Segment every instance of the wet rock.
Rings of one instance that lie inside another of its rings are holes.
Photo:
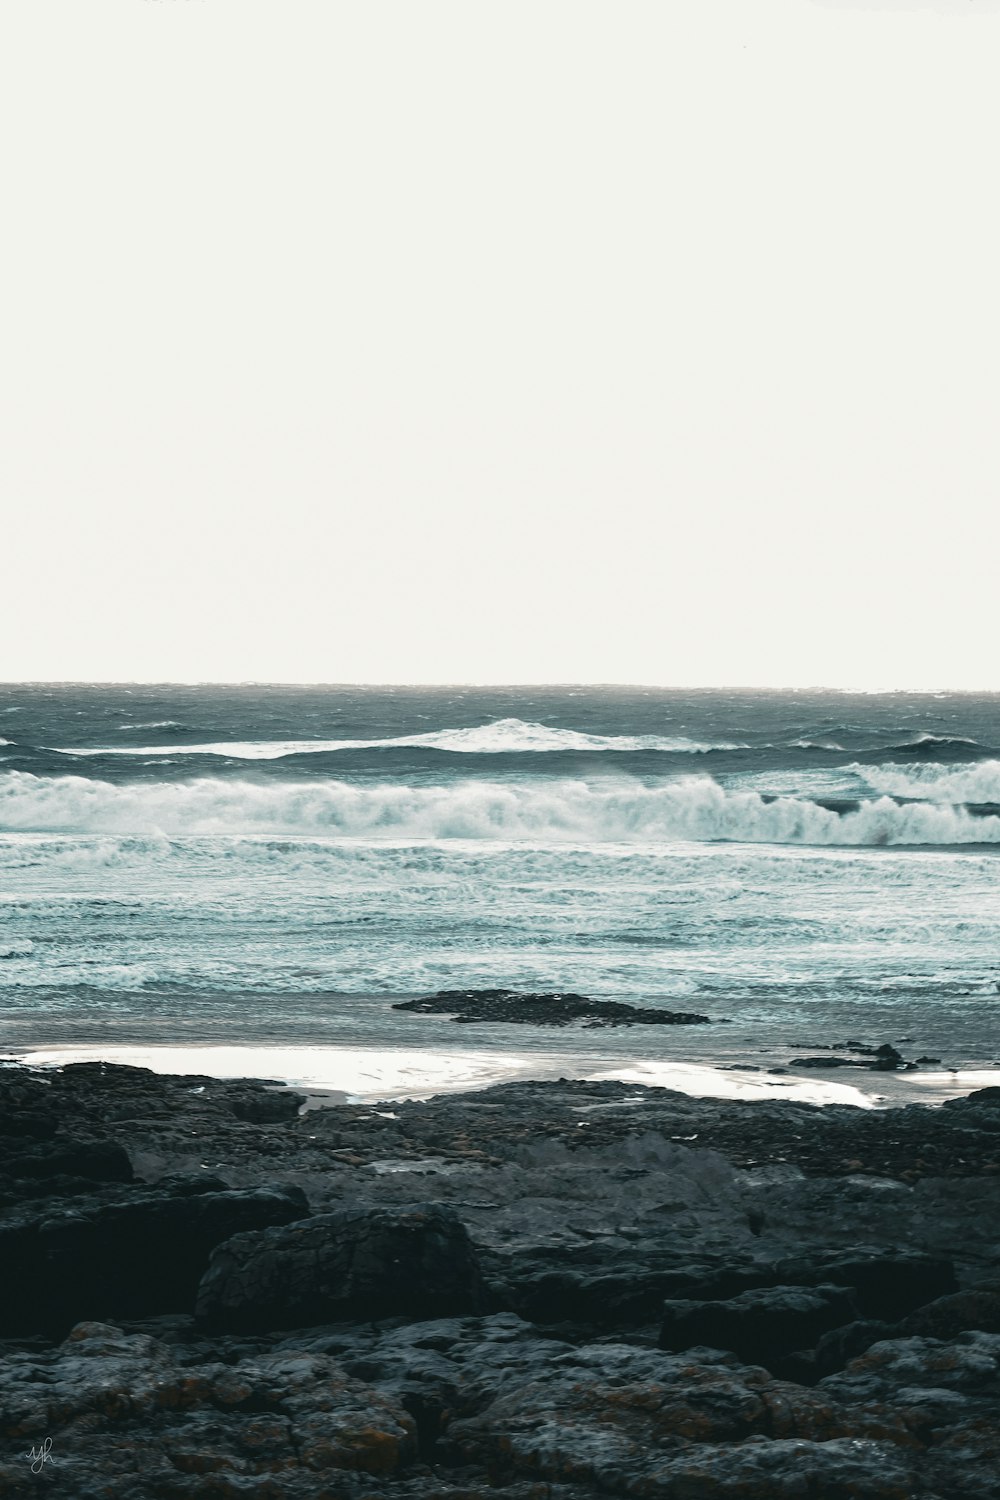
[[[730,1350],[745,1362],[762,1364],[770,1368],[795,1351],[814,1346],[824,1334],[857,1318],[857,1307],[849,1288],[830,1285],[813,1287],[781,1286],[754,1289],[729,1300],[701,1302],[677,1300],[665,1301],[659,1339],[659,1348],[676,1351],[702,1346]]]
[[[238,1329],[288,1328],[346,1318],[381,1318],[401,1314],[425,1317],[477,1311],[486,1299],[479,1263],[465,1228],[452,1209],[438,1204],[423,1204],[406,1208],[354,1209],[321,1216],[284,1228],[236,1236],[216,1251],[198,1292],[197,1316],[211,1327]]]
[[[247,1241],[256,1250],[235,1268],[236,1323],[195,1321],[191,1309],[158,1307],[173,1274],[173,1239],[134,1241],[119,1280],[148,1285],[124,1334],[92,1335],[86,1412],[73,1406],[64,1351],[53,1350],[40,1332],[9,1339],[0,1350],[0,1412],[33,1403],[67,1466],[39,1481],[81,1500],[495,1500],[592,1500],[612,1494],[692,1500],[906,1495],[921,1500],[995,1500],[1000,1441],[997,1335],[957,1325],[990,1322],[1000,1267],[1000,1111],[988,1098],[941,1108],[859,1109],[698,1098],[614,1081],[507,1084],[477,1093],[381,1106],[342,1104],[300,1115],[294,1094],[265,1086],[94,1065],[57,1071],[0,1070],[0,1121],[9,1154],[31,1156],[36,1143],[118,1143],[145,1184],[53,1176],[7,1177],[12,1199],[0,1211],[3,1253],[22,1235],[20,1261],[1,1265],[8,1290],[33,1273],[22,1231],[53,1220],[91,1226],[156,1199],[197,1218],[212,1199],[252,1192],[263,1182],[304,1189],[319,1215],[342,1220],[322,1255],[261,1256],[262,1246],[300,1238],[294,1220],[216,1244],[216,1265]],[[761,1367],[742,1366],[735,1353],[698,1347],[681,1354],[655,1348],[662,1300],[725,1303],[782,1288],[777,1297],[853,1297],[851,1320]],[[431,1196],[444,1216],[446,1253],[420,1254],[385,1227]],[[351,1415],[331,1467],[302,1468],[312,1387],[329,1395],[324,1431]],[[0,1443],[0,1497],[25,1494],[23,1457],[36,1439],[20,1435]],[[382,1474],[372,1468],[374,1450],[395,1454]],[[102,1365],[106,1407],[95,1393]],[[1,1383],[17,1368],[17,1391]]]
[[[285,1122],[296,1117],[301,1107],[306,1101],[306,1096],[293,1090],[282,1087],[264,1090],[252,1088],[231,1091],[228,1102],[235,1118],[255,1124],[266,1125]]]
[[[892,1337],[895,1332],[895,1325],[875,1320],[862,1319],[827,1332],[819,1341],[814,1352],[812,1376],[815,1380],[842,1369],[854,1359],[869,1349],[873,1344]]]
[[[1000,1334],[1000,1291],[993,1289],[967,1289],[938,1299],[913,1311],[898,1324],[898,1334],[905,1337],[916,1336],[947,1340],[965,1331],[979,1331],[992,1334]]]
[[[866,1318],[892,1322],[922,1304],[955,1291],[957,1287],[953,1262],[943,1258],[915,1252],[888,1252],[875,1247],[814,1251],[806,1255],[782,1259],[776,1266],[776,1278],[794,1284],[809,1286],[826,1283],[850,1287],[854,1292],[859,1311]]]
[[[368,1475],[390,1478],[411,1463],[416,1453],[415,1420],[396,1400],[348,1377],[336,1363],[323,1355],[298,1351],[267,1354],[234,1363],[180,1364],[171,1350],[154,1339],[91,1322],[77,1327],[56,1351],[9,1357],[0,1367],[0,1496],[25,1495],[31,1483],[47,1483],[60,1495],[108,1500],[149,1500],[153,1497],[267,1497],[271,1500],[345,1500],[375,1493]],[[30,1474],[24,1454],[49,1440],[51,1456],[44,1478]]]
[[[581,1022],[587,1026],[710,1024],[710,1018],[701,1014],[636,1007],[625,1003],[602,1001],[571,993],[525,993],[504,989],[442,991],[430,996],[394,1004],[394,1009],[424,1014],[445,1015],[460,1023],[492,1022],[560,1026]]]
[[[302,1191],[292,1188],[169,1194],[145,1191],[118,1202],[80,1205],[24,1215],[16,1222],[0,1225],[0,1275],[5,1285],[17,1288],[17,1297],[5,1300],[0,1327],[6,1335],[24,1331],[64,1332],[68,1326],[84,1318],[137,1317],[173,1310],[192,1310],[199,1282],[214,1247],[243,1230],[286,1224],[309,1213]]]
[[[486,1465],[498,1479],[525,1474],[579,1486],[580,1492],[664,1498],[782,1497],[824,1496],[827,1500],[863,1496],[876,1500],[906,1500],[913,1494],[913,1458],[893,1441],[906,1438],[903,1426],[881,1416],[860,1420],[824,1396],[772,1380],[764,1371],[731,1366],[697,1350],[686,1359],[613,1348],[602,1369],[593,1349],[578,1351],[544,1377],[508,1391],[475,1416],[451,1423],[444,1441],[456,1458]]]
[[[809,1069],[830,1069],[846,1067],[865,1068],[876,1071],[895,1071],[912,1066],[894,1046],[887,1044],[872,1048],[848,1044],[848,1049],[859,1056],[845,1057],[835,1055],[821,1056],[812,1055],[790,1059],[790,1067]],[[923,1059],[920,1061],[937,1061]]]
[[[109,1141],[46,1140],[27,1145],[22,1144],[19,1150],[0,1155],[0,1175],[17,1179],[74,1178],[88,1182],[132,1182],[133,1170],[128,1154],[122,1145]]]
[[[879,1342],[849,1364],[843,1372],[823,1379],[820,1387],[836,1399],[859,1403],[886,1402],[911,1389],[941,1389],[992,1397],[1000,1388],[1000,1335],[967,1331],[948,1341],[914,1337]]]

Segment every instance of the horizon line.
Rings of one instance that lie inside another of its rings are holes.
[[[127,679],[35,678],[0,680],[0,689],[50,687],[77,688],[160,688],[183,687],[216,688],[251,687],[263,688],[360,689],[388,691],[450,689],[511,690],[588,688],[592,690],[625,690],[708,693],[729,692],[766,693],[834,693],[872,696],[907,695],[1000,695],[1000,687],[934,687],[841,685],[819,683],[803,684],[752,683],[694,684],[576,679],[536,681],[481,681],[467,680],[403,681],[259,679],[251,678],[131,678]]]

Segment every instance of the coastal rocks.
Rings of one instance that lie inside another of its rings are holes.
[[[768,1496],[780,1500],[820,1494],[827,1500],[863,1496],[873,1500],[906,1500],[913,1492],[913,1462],[903,1426],[889,1414],[858,1417],[825,1395],[772,1380],[763,1370],[740,1367],[727,1358],[699,1349],[684,1359],[618,1346],[600,1346],[565,1354],[544,1376],[508,1390],[476,1415],[450,1423],[444,1442],[455,1457],[486,1466],[498,1482],[516,1474],[580,1486],[580,1492],[649,1497],[696,1496],[719,1500]]]
[[[289,1227],[235,1236],[215,1252],[197,1295],[197,1317],[211,1327],[242,1330],[286,1328],[349,1318],[382,1318],[405,1313],[422,1318],[477,1311],[486,1297],[477,1258],[464,1225],[451,1208],[437,1204],[423,1204],[408,1208],[352,1209],[320,1216]]]
[[[835,1329],[823,1336],[812,1353],[811,1364],[811,1374],[815,1380],[841,1370],[876,1343],[893,1337],[896,1331],[894,1325],[876,1320],[862,1319]]]
[[[901,1053],[888,1042],[874,1049],[855,1044],[848,1044],[847,1050],[857,1054],[868,1054],[864,1056],[843,1057],[838,1055],[797,1057],[790,1060],[789,1067],[812,1069],[830,1069],[846,1067],[857,1067],[886,1072],[915,1068],[919,1064],[939,1063],[940,1059],[921,1058],[917,1063],[907,1062]]]
[[[137,1317],[168,1311],[193,1309],[198,1284],[214,1247],[241,1231],[286,1224],[309,1213],[304,1195],[296,1188],[264,1188],[248,1191],[202,1191],[198,1180],[193,1184],[180,1182],[173,1193],[137,1192],[119,1202],[75,1205],[72,1209],[47,1210],[0,1226],[0,1280],[18,1294],[5,1302],[0,1324],[4,1334],[26,1331],[62,1332],[82,1318]]]
[[[343,1500],[376,1494],[369,1476],[392,1477],[416,1457],[416,1427],[413,1418],[395,1399],[351,1378],[327,1356],[301,1351],[285,1351],[227,1363],[182,1364],[167,1346],[145,1335],[127,1335],[115,1327],[91,1323],[77,1326],[54,1352],[11,1355],[0,1366],[0,1497],[26,1495],[32,1478],[26,1454],[47,1450],[46,1478],[58,1494],[90,1500],[144,1500],[148,1497],[266,1497],[270,1500]]]
[[[910,1183],[922,1178],[967,1178],[1000,1173],[1000,1111],[990,1106],[938,1109],[919,1104],[883,1110],[836,1105],[823,1107],[787,1100],[719,1100],[615,1081],[562,1080],[548,1083],[506,1083],[478,1093],[407,1102],[380,1113],[370,1106],[345,1105],[311,1112],[289,1124],[301,1151],[349,1153],[362,1161],[434,1155],[451,1160],[510,1160],[515,1151],[540,1141],[564,1143],[572,1152],[590,1146],[616,1147],[642,1133],[723,1153],[736,1167],[797,1166],[810,1175],[892,1177]]]
[[[996,1420],[1000,1403],[1000,1335],[969,1331],[949,1340],[914,1337],[877,1342],[840,1373],[823,1379],[816,1390],[838,1401],[872,1413],[892,1411],[924,1448],[921,1458],[921,1479],[928,1492],[942,1497],[967,1496],[991,1500],[998,1494],[997,1467],[1000,1457],[1000,1426]]]
[[[700,1014],[636,1007],[625,1003],[602,1001],[571,993],[525,993],[504,989],[441,991],[431,996],[395,1003],[393,1009],[424,1014],[445,1015],[460,1023],[506,1023],[563,1026],[578,1022],[588,1027],[634,1025],[680,1025],[711,1024],[711,1018]]]
[[[906,1251],[887,1252],[876,1247],[813,1251],[806,1255],[785,1258],[775,1266],[776,1277],[792,1284],[810,1286],[825,1282],[851,1288],[862,1317],[892,1322],[913,1309],[957,1290],[954,1263],[941,1257]]]
[[[1000,1393],[1000,1335],[969,1330],[948,1341],[915,1337],[879,1342],[849,1364],[843,1372],[823,1379],[820,1388],[835,1399],[857,1403],[887,1402],[911,1390],[943,1389],[991,1399]]]
[[[91,1184],[95,1182],[127,1183],[133,1181],[133,1169],[127,1153],[122,1145],[111,1141],[82,1142],[71,1140],[23,1143],[18,1151],[3,1154],[0,1158],[0,1175],[22,1180],[54,1178],[79,1179]]]
[[[999,1500],[999,1251],[998,1109],[988,1098],[953,1107],[870,1110],[704,1099],[612,1081],[510,1084],[472,1094],[380,1105],[339,1104],[300,1115],[292,1093],[247,1082],[162,1077],[109,1067],[36,1073],[0,1070],[9,1155],[31,1155],[36,1144],[111,1143],[125,1148],[139,1182],[98,1181],[61,1194],[62,1176],[8,1177],[17,1205],[0,1206],[0,1261],[10,1335],[0,1350],[0,1500],[42,1483],[74,1500],[594,1500],[612,1495],[647,1500]],[[666,1300],[683,1332],[684,1350],[656,1348]],[[213,1229],[196,1265],[182,1247],[202,1221]],[[84,1330],[52,1347],[82,1315],[125,1325]],[[43,1476],[31,1474],[24,1456],[53,1439]],[[260,1198],[280,1201],[277,1220],[247,1217]]]
[[[726,1301],[698,1302],[678,1299],[665,1302],[659,1338],[660,1349],[679,1351],[702,1345],[732,1351],[743,1361],[772,1368],[795,1351],[813,1347],[824,1334],[857,1318],[857,1306],[849,1288],[823,1285],[812,1288],[781,1286],[753,1289]]]
[[[898,1331],[901,1336],[920,1336],[946,1340],[966,1331],[976,1330],[992,1334],[1000,1334],[1000,1290],[991,1287],[967,1289],[938,1299],[916,1309],[899,1323]]]
[[[0,1138],[0,1209],[19,1204],[28,1200],[89,1194],[99,1185],[130,1183],[134,1175],[130,1157],[122,1145],[111,1141],[78,1141],[64,1137],[59,1139],[22,1138],[17,1138],[13,1151],[11,1141]]]

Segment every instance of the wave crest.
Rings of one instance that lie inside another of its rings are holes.
[[[727,742],[707,743],[680,736],[639,735],[597,735],[509,718],[478,726],[377,739],[306,740],[221,742],[182,745],[127,747],[57,748],[57,753],[83,757],[110,755],[145,756],[187,754],[209,755],[248,760],[278,759],[303,754],[330,753],[351,750],[415,748],[474,754],[631,751],[647,750],[678,753],[704,753],[714,750],[739,750],[747,746]]]
[[[10,832],[149,834],[188,836],[275,834],[320,838],[343,837],[365,840],[481,840],[576,844],[705,841],[827,845],[931,845],[1000,843],[1000,816],[975,817],[960,808],[928,803],[899,805],[886,796],[841,812],[789,794],[769,801],[752,791],[727,791],[711,778],[694,776],[648,786],[633,781],[597,784],[565,780],[546,783],[465,781],[445,786],[357,786],[334,780],[272,784],[204,778],[182,783],[135,783],[123,786],[76,776],[48,777],[12,772],[0,777],[0,829]]]
[[[937,803],[1000,803],[1000,760],[987,760],[959,769],[952,769],[944,765],[908,764],[889,764],[873,767],[853,766],[848,768],[859,776],[875,791],[893,796],[922,798]]]

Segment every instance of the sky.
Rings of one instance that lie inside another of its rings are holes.
[[[995,617],[1000,546],[1000,218],[996,205],[996,146],[1000,136],[1000,4],[991,0],[164,0],[4,0],[0,10],[0,165],[3,189],[0,326],[0,680],[551,682],[1000,689]]]

